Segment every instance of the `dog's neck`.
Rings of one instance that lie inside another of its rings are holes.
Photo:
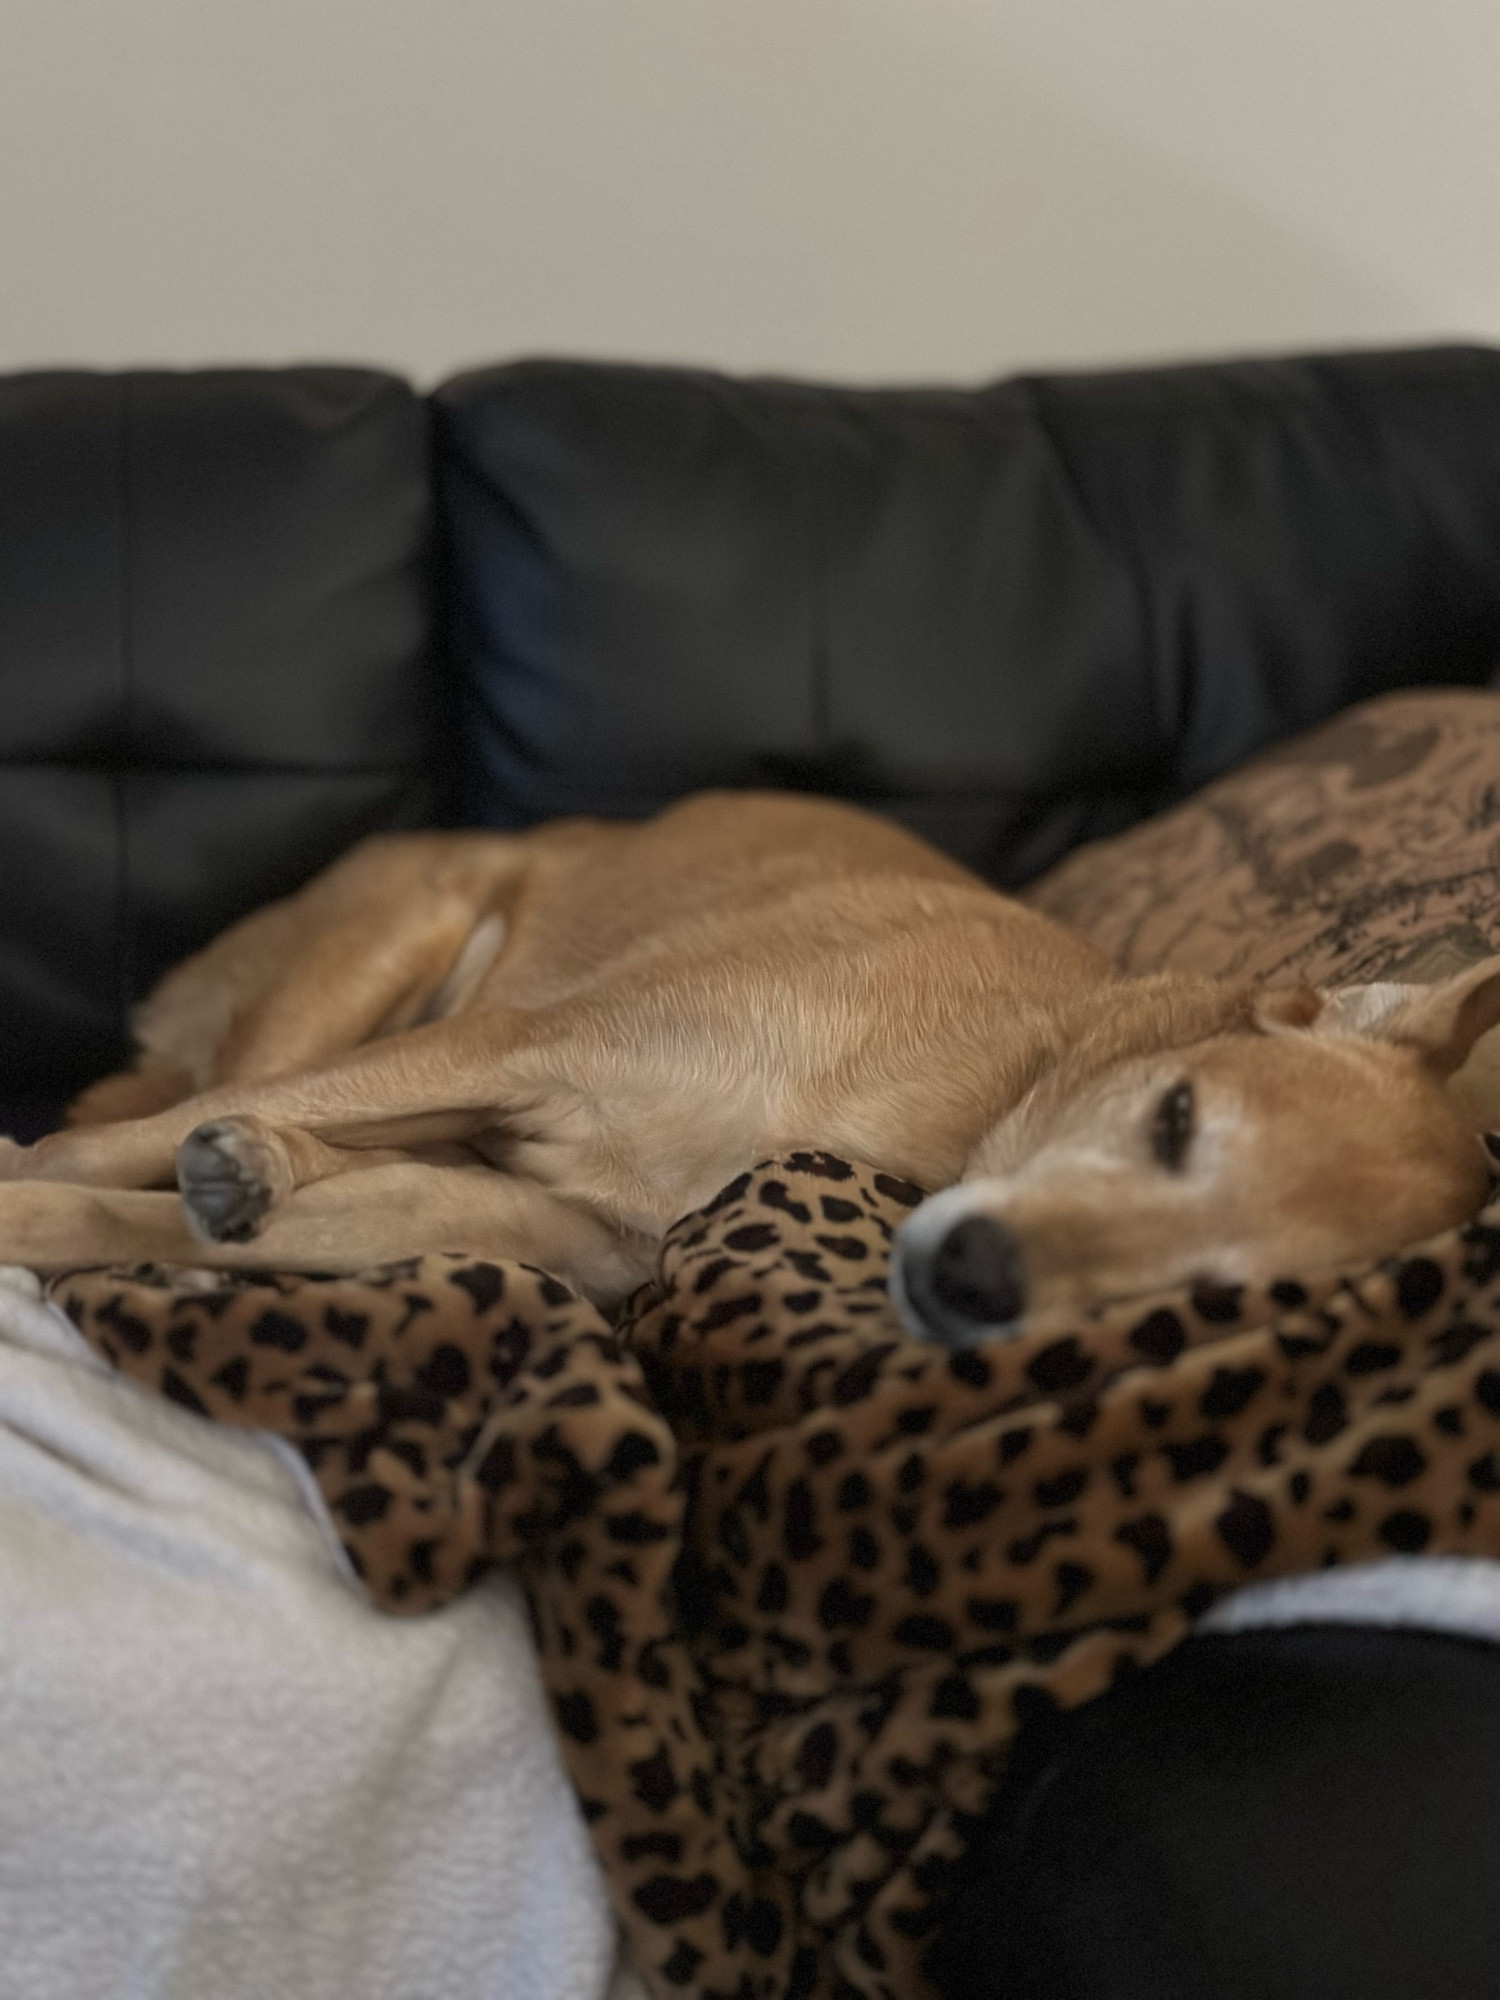
[[[930,1034],[891,1042],[893,1061],[863,1080],[861,1089],[828,1095],[816,1114],[821,1142],[852,1157],[876,1160],[929,1189],[952,1183],[985,1133],[1034,1106],[1037,1111],[1124,1059],[1190,1045],[1251,1021],[1252,994],[1247,985],[1189,975],[1160,974],[1138,979],[1109,975],[1027,1006],[1008,996],[955,1013]],[[778,1142],[807,1140],[808,1135],[778,1134]]]

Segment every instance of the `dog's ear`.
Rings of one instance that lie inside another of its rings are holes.
[[[1256,996],[1256,1018],[1260,1023],[1263,1007],[1272,1004],[1267,1026],[1310,1026],[1320,1035],[1360,1035],[1413,1048],[1436,1074],[1445,1078],[1462,1067],[1479,1038],[1500,1022],[1500,955],[1483,960],[1445,981],[1430,986],[1383,982],[1314,994],[1320,1005],[1309,1015],[1299,1011],[1298,996],[1312,993],[1314,989],[1298,988]]]
[[[1325,1010],[1327,997],[1311,985],[1300,984],[1283,988],[1271,988],[1255,994],[1252,1001],[1252,1019],[1256,1028],[1269,1033],[1285,1029],[1306,1029],[1317,1023]]]
[[[1439,984],[1408,989],[1404,1003],[1392,1010],[1375,1032],[1384,1038],[1414,1049],[1431,1069],[1444,1078],[1463,1066],[1480,1037],[1500,1022],[1500,954],[1486,959]]]

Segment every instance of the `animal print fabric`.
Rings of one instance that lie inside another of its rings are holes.
[[[1084,1701],[1166,1652],[1218,1596],[1244,1582],[1399,1551],[1500,1552],[1500,1203],[1475,1222],[1356,1277],[1164,1296],[965,1352],[914,1342],[901,1332],[884,1294],[889,1239],[919,1191],[878,1171],[809,1151],[746,1172],[667,1236],[658,1276],[613,1325],[543,1272],[453,1256],[396,1264],[358,1280],[91,1271],[56,1280],[55,1293],[92,1344],[125,1372],[209,1417],[279,1431],[304,1452],[355,1566],[377,1603],[408,1614],[443,1602],[494,1563],[516,1563],[528,1591],[560,1740],[639,1963],[660,2000],[913,2000],[951,1871],[1027,1718]]]
[[[1447,976],[1496,950],[1500,849],[1500,694],[1482,689],[1392,694],[1350,708],[1322,727],[1264,754],[1173,809],[1112,839],[1080,848],[1026,890],[1024,900],[1087,937],[1135,974],[1165,969],[1285,983],[1348,985],[1387,980],[1426,984]]]

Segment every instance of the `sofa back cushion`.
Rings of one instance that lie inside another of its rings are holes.
[[[291,888],[370,828],[422,821],[433,811],[434,679],[428,655],[430,507],[426,410],[393,376],[355,368],[112,374],[65,372],[0,377],[0,1096],[62,1096],[119,1060],[128,1008],[169,965],[248,909]]]
[[[462,375],[436,392],[442,523],[452,573],[455,657],[468,709],[468,812],[502,826],[580,810],[637,816],[704,785],[807,786],[874,803],[1006,885],[1028,879],[1081,839],[1103,835],[1182,795],[1244,756],[1362,696],[1411,682],[1477,682],[1500,657],[1500,352],[1454,349],[1020,379],[973,391],[833,389],[672,369],[539,361]]]

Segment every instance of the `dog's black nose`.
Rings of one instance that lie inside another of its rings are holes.
[[[928,1290],[941,1307],[959,1319],[988,1326],[1004,1325],[1020,1317],[1025,1302],[1019,1247],[1011,1233],[998,1221],[978,1213],[959,1220],[936,1245],[927,1281]]]

